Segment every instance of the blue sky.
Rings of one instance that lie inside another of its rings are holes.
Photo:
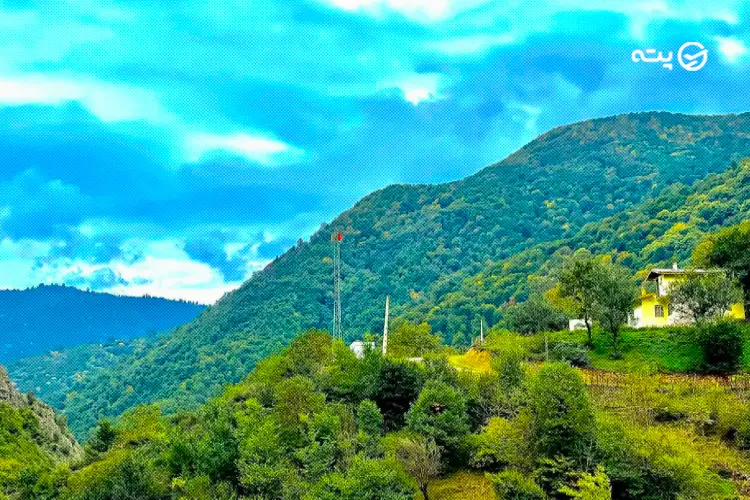
[[[483,0],[230,0],[215,2],[184,0],[61,1],[0,0],[0,288],[21,288],[41,283],[61,283],[124,294],[149,294],[210,303],[237,286],[255,270],[369,192],[391,183],[442,182],[462,177],[500,159],[551,127],[593,117],[653,109],[695,113],[743,112],[749,110],[750,7],[738,1],[706,7],[705,1],[634,1],[491,2]],[[656,64],[632,63],[631,51],[650,47],[675,52],[686,41],[700,41],[709,51],[709,60],[701,71],[667,70]]]

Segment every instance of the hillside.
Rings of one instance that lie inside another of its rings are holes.
[[[51,469],[57,464],[82,458],[83,452],[65,423],[64,418],[56,414],[54,410],[32,395],[20,394],[11,382],[4,368],[0,365],[0,492],[16,489],[23,473],[34,474]]]
[[[750,218],[750,161],[745,160],[718,174],[712,174],[690,186],[678,183],[665,188],[661,194],[619,214],[585,225],[575,236],[530,247],[509,258],[488,264],[482,271],[470,276],[460,272],[445,277],[420,300],[412,304],[405,314],[412,321],[428,321],[437,331],[456,330],[473,321],[475,330],[480,315],[490,324],[496,324],[502,318],[502,306],[512,297],[523,300],[527,294],[529,282],[535,279],[541,280],[553,273],[564,257],[581,248],[585,248],[595,254],[611,255],[614,260],[632,269],[634,273],[653,267],[668,266],[675,261],[689,266],[692,251],[702,236],[723,226],[733,225]]]
[[[487,338],[484,373],[454,369],[446,358],[446,348],[437,346],[418,363],[370,350],[358,359],[344,344],[317,330],[298,336],[289,347],[267,358],[244,380],[197,409],[175,415],[163,415],[155,405],[137,407],[113,423],[100,426],[88,459],[61,476],[58,498],[67,500],[134,499],[227,499],[236,498],[322,500],[574,499],[687,500],[747,498],[750,488],[747,479],[750,472],[750,410],[745,403],[750,385],[738,390],[726,384],[703,384],[688,377],[673,377],[666,383],[660,376],[614,374],[616,383],[563,362],[540,362],[535,359],[543,339],[495,331]]]
[[[43,285],[25,290],[0,290],[0,362],[7,362],[85,343],[100,343],[118,339],[131,339],[166,331],[193,320],[205,307],[197,304],[150,297],[130,297],[80,290],[72,287],[56,285]]]
[[[63,407],[68,393],[73,389],[77,381],[93,372],[115,367],[119,360],[131,355],[137,356],[149,346],[149,339],[140,338],[133,340],[117,340],[112,342],[93,344],[84,344],[39,356],[15,360],[7,364],[8,372],[20,390],[34,393],[37,397],[56,408]]]
[[[148,350],[119,362],[115,368],[93,372],[77,381],[63,407],[74,430],[82,436],[100,416],[115,415],[139,403],[157,401],[168,411],[191,407],[215,393],[223,383],[240,380],[263,356],[289,341],[296,333],[309,327],[329,327],[331,306],[330,232],[342,230],[344,331],[349,338],[380,329],[384,296],[390,293],[396,313],[425,301],[437,303],[452,296],[467,278],[496,263],[516,262],[528,248],[554,253],[554,248],[547,245],[576,237],[584,227],[623,211],[634,210],[676,184],[690,185],[712,173],[725,171],[734,162],[750,154],[750,115],[700,117],[659,113],[645,113],[589,121],[558,128],[542,136],[505,160],[461,181],[441,185],[392,186],[371,194],[300,245],[294,247],[189,324],[158,338]],[[453,321],[434,321],[436,331],[459,342],[468,342],[474,310],[455,307]],[[522,264],[523,273],[495,282],[490,306],[495,309],[525,286],[527,275],[534,272],[536,263]]]

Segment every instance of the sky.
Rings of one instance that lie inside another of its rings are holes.
[[[742,2],[666,1],[623,2],[618,0],[534,2],[471,0],[125,0],[0,0],[0,288],[24,288],[42,283],[56,283],[121,294],[150,295],[213,303],[300,239],[305,238],[368,193],[392,183],[437,183],[461,178],[499,160],[552,127],[581,120],[627,112],[658,110],[692,113],[721,113],[750,111],[747,73],[750,68],[750,7]],[[707,64],[697,72],[632,59],[633,50],[652,48],[676,54],[682,43],[696,40],[708,50]]]

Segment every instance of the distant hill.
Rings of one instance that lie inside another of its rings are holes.
[[[0,362],[4,363],[21,358],[33,356],[85,343],[101,343],[117,339],[131,339],[166,331],[193,320],[206,307],[193,303],[150,297],[128,297],[81,290],[71,287],[59,285],[42,285],[25,290],[0,290]]]
[[[510,296],[523,295],[527,281],[567,240],[572,245],[584,229],[621,212],[640,211],[643,203],[656,199],[679,183],[686,189],[713,173],[722,173],[750,153],[750,115],[690,116],[665,113],[642,113],[587,121],[551,130],[504,160],[460,181],[438,185],[397,185],[372,193],[311,237],[277,259],[191,323],[157,339],[137,355],[126,356],[113,367],[90,372],[75,382],[63,406],[75,432],[84,433],[100,416],[117,414],[137,404],[156,401],[169,411],[191,407],[213,395],[224,383],[241,380],[259,359],[288,342],[298,331],[331,326],[331,232],[342,231],[344,333],[349,339],[381,328],[384,297],[390,295],[396,315],[415,309],[421,318],[430,318],[434,329],[450,340],[467,343],[478,313],[487,313],[488,325],[498,319],[495,313]],[[495,265],[496,277],[488,294],[472,296],[464,282]],[[627,252],[633,241],[618,243],[616,234],[611,236],[616,252]],[[434,307],[450,308],[450,315],[441,315]],[[516,270],[506,275],[504,265]]]

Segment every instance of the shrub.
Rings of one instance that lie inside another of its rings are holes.
[[[467,439],[471,452],[470,465],[476,468],[492,471],[496,471],[506,467],[525,467],[530,465],[531,461],[527,440],[530,430],[531,424],[528,412],[523,412],[513,420],[501,418],[492,418],[480,434],[471,434]]]
[[[583,345],[575,342],[561,341],[553,345],[550,350],[550,358],[554,361],[561,361],[566,362],[576,367],[587,367],[591,365],[591,360],[588,349]]]
[[[740,367],[743,354],[743,333],[741,325],[737,322],[729,321],[722,321],[717,323],[705,325],[700,329],[700,344],[703,351],[704,361],[704,371],[711,373],[731,373],[737,371]]]
[[[567,364],[559,363],[551,363],[543,366],[530,385],[529,396],[530,406],[534,420],[534,431],[537,448],[542,455],[549,457],[558,455],[569,456],[577,455],[585,444],[589,443],[593,435],[593,417],[587,390],[579,372]]]
[[[487,476],[492,480],[498,500],[544,500],[546,496],[542,488],[535,483],[532,479],[527,477],[518,470],[510,469],[498,474]]]

